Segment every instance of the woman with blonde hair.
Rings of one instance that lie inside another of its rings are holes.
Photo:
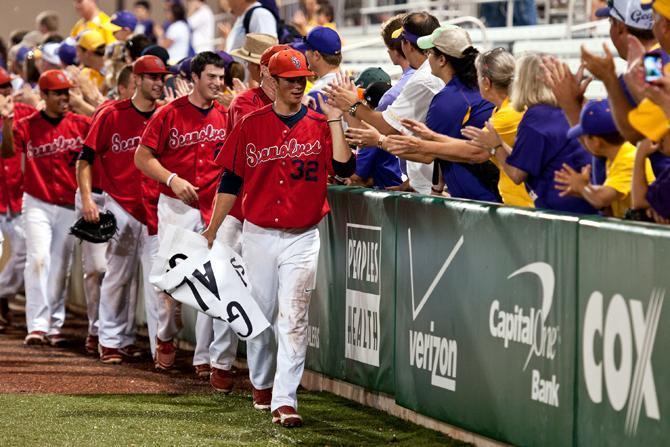
[[[479,90],[482,97],[495,105],[494,111],[490,121],[499,136],[508,146],[513,147],[519,123],[525,111],[517,111],[511,105],[509,95],[514,76],[515,62],[514,56],[503,48],[499,47],[480,54],[475,61],[477,70]],[[533,201],[524,186],[515,184],[501,168],[498,188],[504,204],[513,206],[534,207]],[[497,151],[498,136],[483,128],[469,126],[461,131],[473,143],[493,154]],[[500,168],[497,158],[492,154],[491,159]]]
[[[519,184],[524,183],[536,207],[585,214],[593,214],[597,211],[586,201],[580,198],[567,196],[561,197],[555,186],[554,173],[567,165],[580,172],[583,166],[590,164],[591,156],[580,144],[576,138],[567,138],[567,132],[570,127],[564,113],[558,106],[555,96],[542,77],[542,55],[530,53],[520,57],[517,61],[511,95],[511,104],[517,112],[526,111],[519,124],[513,147],[503,140],[491,123],[487,123],[487,129],[496,137],[494,149],[495,156],[500,166],[514,183]]]

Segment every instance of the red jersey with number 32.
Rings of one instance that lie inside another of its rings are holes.
[[[19,121],[13,129],[15,150],[25,155],[24,189],[26,193],[36,198],[52,204],[73,206],[75,193],[77,186],[75,174],[75,166],[90,124],[89,118],[73,113],[67,113],[59,120],[50,118],[43,112],[39,112]]]
[[[244,117],[241,123],[234,128],[217,160],[220,165],[243,179],[243,191],[240,198],[245,219],[259,226],[273,228],[304,228],[317,224],[329,210],[326,195],[328,174],[332,172],[332,140],[330,130],[324,116],[310,109],[291,129],[277,116],[270,105]]]
[[[8,212],[15,213],[20,213],[22,206],[23,185],[22,154],[17,152],[14,156],[7,158],[0,157],[0,213],[4,214]],[[23,118],[31,115],[36,112],[35,108],[26,104],[20,103],[15,103],[14,108],[14,125]],[[2,119],[0,119],[0,127],[2,124]]]
[[[214,161],[223,144],[226,134],[226,109],[215,101],[212,107],[206,110],[200,109],[190,103],[188,96],[184,96],[159,109],[150,120],[141,138],[141,144],[150,148],[158,159],[162,166],[198,188],[198,201],[189,205],[199,208],[204,221],[208,223],[211,216],[212,202],[217,191],[221,173],[221,169]],[[163,183],[160,187],[160,193],[177,198],[172,190]]]
[[[92,124],[84,145],[95,151],[96,155],[94,165],[99,165],[102,172],[102,189],[114,199],[125,210],[139,221],[145,223],[145,213],[142,201],[142,186],[141,173],[136,167],[134,161],[135,150],[139,146],[142,133],[147,125],[149,118],[137,110],[132,104],[131,100],[127,99],[108,106],[97,115]]]

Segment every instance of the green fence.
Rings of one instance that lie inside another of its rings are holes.
[[[664,294],[670,287],[670,231],[655,225],[626,223],[605,219],[579,219],[573,216],[473,202],[332,186],[328,195],[333,212],[319,224],[322,239],[317,287],[310,307],[307,368],[394,397],[399,405],[478,434],[517,445],[665,445],[670,437],[670,359],[662,349],[670,344],[670,326],[664,310]]]

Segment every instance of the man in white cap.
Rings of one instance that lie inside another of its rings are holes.
[[[62,65],[61,60],[58,54],[58,51],[60,47],[60,43],[50,42],[42,46],[41,53],[41,57],[37,61],[37,67],[41,74],[42,73],[48,70],[55,69],[61,69]]]

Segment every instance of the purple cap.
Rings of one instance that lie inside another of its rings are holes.
[[[133,13],[129,11],[123,10],[115,13],[111,18],[111,23],[120,27],[129,29],[134,30],[137,25],[137,19]]]
[[[217,51],[217,53],[224,61],[225,70],[226,69],[228,69],[233,62],[235,62],[234,58],[228,53],[224,51]]]
[[[327,54],[331,55],[340,54],[341,50],[341,39],[337,32],[330,28],[318,26],[311,30],[303,40],[290,44],[293,48],[304,53],[307,50],[317,51],[323,54]]]
[[[178,64],[178,74],[183,77],[189,80],[191,79],[191,62],[192,58],[188,57],[184,59]]]
[[[16,55],[16,61],[20,63],[23,63],[27,57],[27,56],[31,49],[21,46],[17,52]]]
[[[594,135],[592,136],[604,135],[619,132],[615,124],[609,103],[606,99],[601,100],[589,100],[581,111],[579,124],[569,129],[567,133],[567,138],[577,138],[586,135]]]
[[[61,61],[64,66],[74,65],[78,65],[76,50],[75,46],[68,43],[65,41],[60,44],[57,53]]]

